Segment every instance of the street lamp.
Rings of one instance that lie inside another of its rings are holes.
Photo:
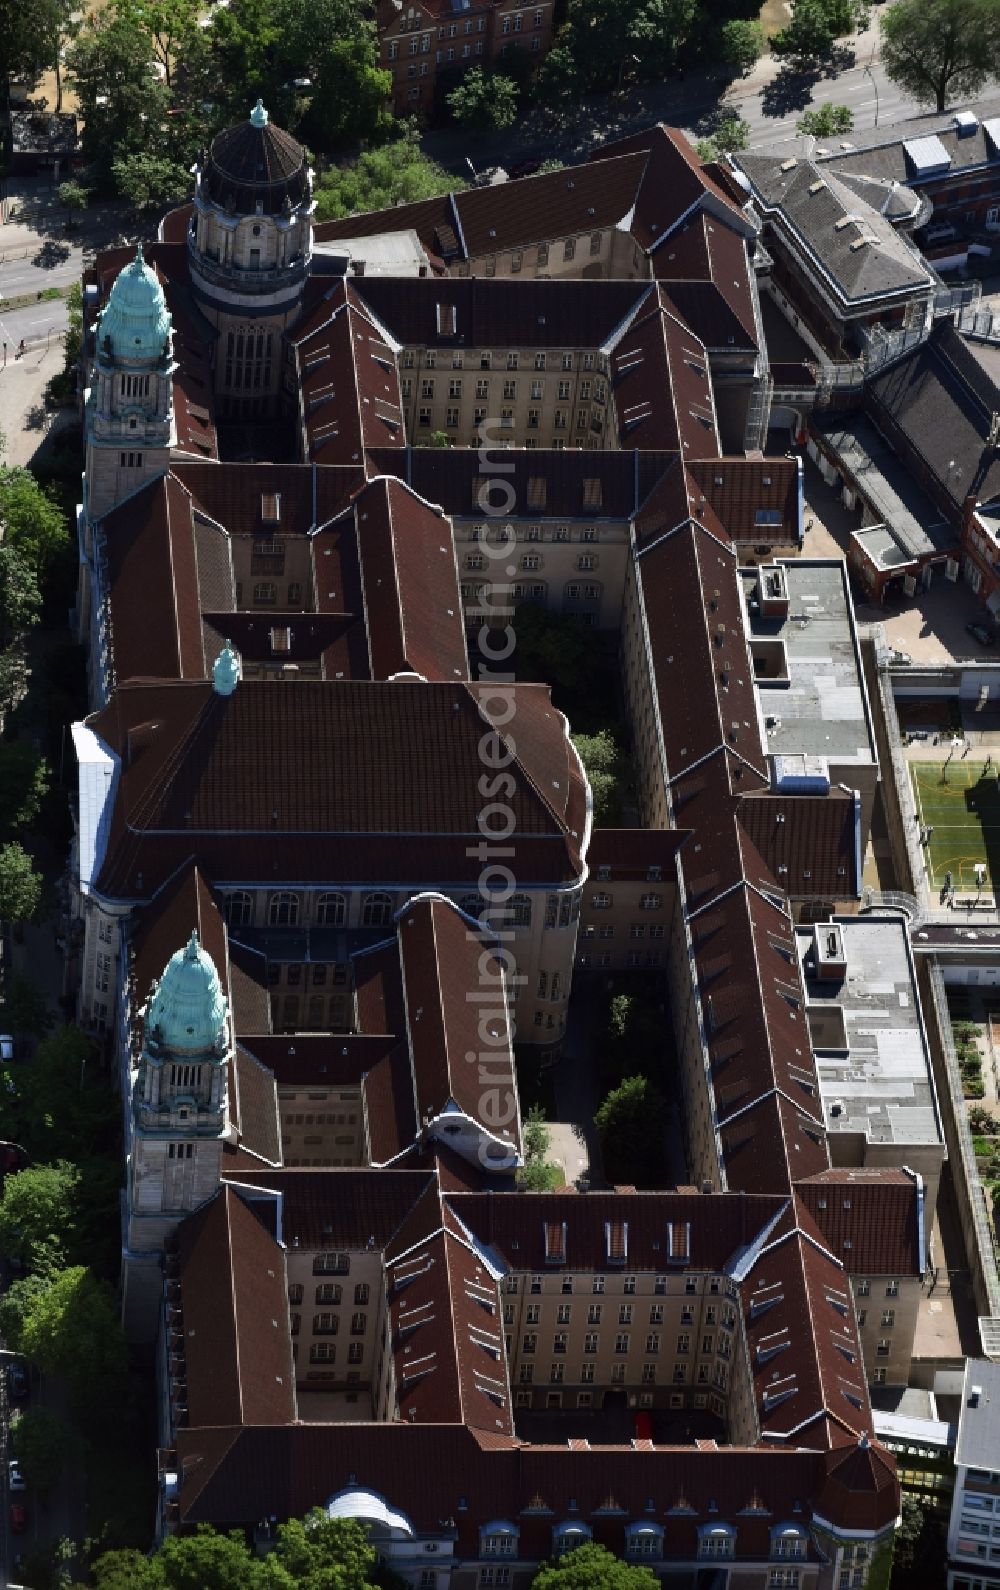
[[[864,66],[862,74],[867,76],[871,82],[875,96],[875,112],[874,125],[877,129],[879,116],[879,102],[877,82],[871,67],[870,63]]]

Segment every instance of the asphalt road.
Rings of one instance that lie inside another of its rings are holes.
[[[24,254],[20,242],[17,251],[17,257],[4,259],[3,236],[0,232],[0,297],[5,300],[54,286],[63,287],[81,279],[83,253],[79,245],[71,247],[64,244],[46,244],[40,239],[30,253]]]
[[[44,300],[13,311],[6,311],[0,300],[0,337],[8,343],[8,361],[12,358],[19,341],[23,338],[29,346],[45,340],[50,336],[60,335],[65,331],[68,320],[68,308],[65,299],[46,301]]]

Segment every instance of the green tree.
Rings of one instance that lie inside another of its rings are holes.
[[[545,1191],[562,1185],[564,1179],[560,1167],[545,1160],[551,1145],[551,1135],[545,1123],[544,1110],[538,1105],[533,1105],[529,1111],[523,1127],[524,1166],[519,1176],[519,1183],[526,1191]]]
[[[750,71],[764,51],[764,37],[762,25],[757,21],[736,18],[724,24],[721,31],[722,57],[726,63],[744,73]]]
[[[176,65],[199,44],[201,31],[199,25],[200,7],[197,0],[115,0],[115,8],[119,15],[143,33],[149,40],[152,58],[162,66],[165,84],[170,88]]]
[[[14,645],[0,652],[0,720],[14,708],[26,692],[28,679],[27,659],[22,645]]]
[[[177,147],[183,140],[183,127],[167,123],[171,100],[170,90],[152,72],[153,48],[151,37],[133,12],[110,8],[90,13],[67,52],[67,63],[83,118],[82,150],[103,183],[112,183],[114,162],[138,151],[156,155],[172,149],[174,158],[186,159],[194,149]]]
[[[792,0],[791,22],[770,40],[773,54],[789,59],[793,65],[800,68],[811,64],[828,54],[836,39],[863,27],[867,22],[867,6],[864,0]]]
[[[933,104],[939,112],[944,111],[949,98],[975,98],[989,80],[1000,74],[1000,8],[991,0],[899,0],[882,14],[882,63],[890,79],[919,102]]]
[[[92,1563],[90,1570],[91,1581],[97,1590],[163,1590],[164,1580],[160,1562],[155,1558],[151,1559],[142,1551],[122,1549],[105,1552]]]
[[[208,1525],[199,1525],[194,1535],[168,1537],[157,1554],[157,1562],[163,1576],[163,1584],[171,1590],[257,1590],[264,1582],[263,1567],[250,1550],[243,1535],[235,1531],[225,1534],[218,1533]]]
[[[42,881],[31,860],[19,842],[13,841],[0,847],[0,923],[19,923],[30,921],[34,916],[41,901]]]
[[[39,1296],[48,1289],[50,1275],[33,1273],[14,1280],[0,1298],[0,1333],[8,1345],[16,1351],[20,1351],[24,1322]]]
[[[544,104],[572,101],[588,94],[622,88],[627,77],[651,81],[668,75],[675,67],[682,48],[690,37],[699,14],[698,0],[634,0],[626,5],[617,0],[569,0],[565,21],[538,77],[538,99]]]
[[[585,1542],[556,1561],[543,1565],[532,1581],[533,1590],[657,1590],[660,1582],[652,1570],[644,1566],[628,1564],[594,1542]]]
[[[5,644],[21,636],[37,622],[41,609],[41,595],[34,567],[16,546],[5,542],[0,544],[0,636]]]
[[[617,1183],[653,1184],[658,1180],[662,1155],[662,1141],[666,1118],[666,1103],[661,1093],[646,1076],[637,1075],[628,1077],[607,1095],[595,1114],[594,1120],[601,1140],[605,1173],[609,1181]]]
[[[6,1178],[0,1205],[0,1249],[17,1258],[31,1271],[41,1267],[36,1263],[40,1251],[51,1259],[55,1242],[58,1262],[62,1255],[57,1251],[72,1243],[80,1172],[73,1164],[63,1161],[51,1165],[28,1166],[16,1176]]]
[[[299,10],[299,0],[286,0],[286,10],[299,19],[300,37],[308,49],[302,55],[312,87],[297,133],[326,153],[363,141],[374,144],[386,137],[394,125],[391,111],[392,75],[378,65],[378,39],[374,24],[342,0],[305,0],[304,12]]]
[[[537,604],[525,604],[517,607],[513,619],[516,644],[513,660],[518,680],[529,682],[541,680],[580,694],[586,694],[596,669],[592,633],[572,617],[553,617]]]
[[[371,1590],[380,1581],[376,1553],[369,1540],[366,1528],[355,1520],[332,1520],[318,1509],[302,1520],[292,1520],[278,1527],[276,1548],[268,1562],[268,1567],[279,1568],[288,1579],[277,1579],[278,1584],[298,1587],[302,1590],[363,1590]]]
[[[59,184],[57,191],[57,197],[59,205],[66,211],[67,225],[71,222],[73,213],[85,210],[89,201],[89,191],[85,186],[74,180],[68,180]]]
[[[191,184],[188,166],[167,156],[135,150],[113,160],[111,169],[116,191],[136,208],[163,208],[188,198]]]
[[[46,1373],[65,1379],[76,1411],[80,1418],[119,1417],[127,1364],[126,1348],[113,1291],[85,1268],[78,1266],[59,1271],[46,1287],[28,1303],[21,1326],[19,1349]]]
[[[740,151],[746,148],[749,142],[750,126],[736,112],[726,111],[719,117],[712,132],[708,138],[699,141],[696,145],[696,152],[701,160],[714,160],[727,153]]]
[[[41,585],[56,556],[69,545],[69,536],[65,516],[54,494],[41,486],[27,469],[16,467],[0,468],[0,524],[5,542],[16,549],[29,564]]]
[[[39,812],[49,786],[50,771],[48,765],[31,744],[23,741],[0,742],[0,837],[10,838],[33,823]]]
[[[76,1443],[75,1433],[61,1420],[44,1408],[31,1408],[24,1411],[12,1431],[13,1450],[19,1460],[28,1486],[44,1495],[48,1494],[58,1481]]]
[[[24,80],[32,88],[57,58],[63,23],[63,6],[60,0],[31,0],[30,4],[7,3],[0,6],[0,71],[7,87],[15,80]]]
[[[318,181],[315,192],[317,220],[326,220],[418,201],[464,187],[464,183],[456,179],[422,153],[416,129],[410,126],[400,139],[379,149],[365,151],[353,165],[329,169]]]
[[[918,1586],[940,1584],[946,1577],[946,1521],[922,1504],[920,1499],[904,1492],[901,1502],[901,1522],[894,1538],[891,1585],[893,1590],[914,1590]]]
[[[28,978],[16,972],[10,975],[4,993],[0,1021],[4,1031],[11,1031],[40,1038],[51,1028],[53,1019],[46,996],[40,987]]]
[[[620,818],[620,804],[618,780],[619,752],[612,735],[605,729],[593,735],[577,734],[572,737],[587,774],[592,793],[594,823],[599,826],[613,826]]]
[[[461,81],[447,96],[447,104],[454,119],[462,125],[475,130],[499,130],[511,126],[517,118],[519,97],[518,87],[511,78],[497,73],[490,73],[478,66],[467,71]]]
[[[851,131],[854,124],[854,115],[848,106],[832,103],[827,103],[805,112],[796,123],[796,131],[801,135],[807,135],[819,138],[825,138]]]

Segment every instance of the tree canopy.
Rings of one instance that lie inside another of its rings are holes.
[[[107,1417],[113,1409],[119,1415],[127,1362],[125,1342],[113,1293],[88,1270],[78,1266],[59,1271],[28,1301],[21,1323],[16,1347],[47,1374],[60,1376],[66,1382],[75,1408],[84,1417]],[[15,1182],[27,1175],[23,1170]]]
[[[467,186],[422,153],[415,127],[409,127],[399,139],[378,149],[365,151],[352,165],[332,168],[323,174],[315,188],[316,214],[318,220],[336,219],[356,213],[411,203]]]
[[[56,556],[69,545],[69,534],[64,513],[53,493],[42,487],[28,470],[20,467],[2,467],[0,471],[0,524],[5,544],[14,548],[31,568],[40,584]]]
[[[749,143],[750,125],[734,111],[725,111],[717,118],[712,132],[708,137],[699,141],[696,146],[696,152],[702,160],[714,160],[724,154],[745,149]]]
[[[498,130],[511,126],[518,116],[519,88],[512,78],[499,73],[486,72],[482,67],[472,67],[464,76],[461,81],[447,96],[448,106],[456,121],[467,127],[477,130]]]
[[[368,1590],[402,1584],[397,1577],[379,1566],[364,1525],[352,1520],[332,1520],[318,1510],[303,1520],[291,1520],[278,1527],[275,1549],[263,1559],[256,1557],[240,1532],[220,1533],[204,1523],[191,1535],[169,1537],[150,1559],[138,1552],[110,1551],[95,1559],[90,1572],[97,1590]]]
[[[828,54],[837,39],[865,26],[867,22],[867,0],[792,0],[792,13],[790,23],[770,39],[773,54],[789,59],[794,66],[803,67],[811,64]]]
[[[16,1257],[31,1271],[40,1270],[39,1257],[44,1252],[47,1264],[52,1256],[55,1243],[57,1262],[61,1262],[63,1251],[73,1240],[77,1190],[81,1173],[76,1167],[64,1160],[55,1164],[28,1166],[17,1175],[5,1178],[0,1207],[0,1249],[7,1254]]]
[[[569,0],[565,21],[538,75],[538,97],[544,103],[573,100],[582,96],[623,87],[626,81],[653,80],[667,76],[674,67],[699,15],[698,0],[632,0],[628,5],[616,0]]]
[[[0,838],[11,838],[30,826],[37,817],[49,786],[50,773],[48,765],[32,744],[26,741],[10,741],[0,743]]]
[[[898,0],[882,13],[882,62],[888,77],[909,95],[943,112],[949,99],[975,97],[990,79],[1000,74],[1000,9],[994,0]]]
[[[532,1581],[533,1590],[657,1590],[660,1581],[650,1568],[642,1565],[633,1565],[625,1562],[594,1542],[585,1542],[553,1562],[543,1565]]]
[[[633,1074],[608,1094],[595,1113],[594,1119],[601,1141],[605,1175],[613,1183],[649,1185],[662,1181],[661,1167],[666,1113],[666,1104],[662,1094],[647,1077]]]
[[[0,923],[27,922],[35,915],[41,900],[42,881],[30,858],[18,841],[12,841],[0,847]]]
[[[12,1427],[12,1444],[28,1486],[44,1495],[51,1491],[61,1476],[73,1443],[72,1434],[62,1420],[43,1407],[27,1408]]]
[[[586,771],[592,790],[594,823],[599,826],[613,826],[620,818],[620,805],[618,776],[620,756],[612,734],[603,729],[592,735],[579,734],[573,735],[573,741]]]
[[[6,542],[0,543],[0,639],[5,645],[20,637],[37,622],[41,610],[42,600],[36,570],[31,560],[15,546]]]
[[[757,21],[737,18],[726,22],[721,29],[722,55],[727,64],[744,72],[751,69],[764,51],[764,36],[761,24]]]
[[[822,105],[806,111],[796,123],[796,129],[799,134],[823,138],[845,133],[852,130],[854,123],[854,115],[848,106],[828,102]]]

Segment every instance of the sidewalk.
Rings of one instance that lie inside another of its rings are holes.
[[[46,410],[44,403],[45,389],[49,380],[63,368],[65,357],[63,338],[60,334],[49,336],[46,345],[29,346],[26,354],[16,361],[9,347],[7,367],[0,366],[0,428],[6,439],[5,464],[12,466],[27,466],[53,427],[77,422],[74,410]]]

